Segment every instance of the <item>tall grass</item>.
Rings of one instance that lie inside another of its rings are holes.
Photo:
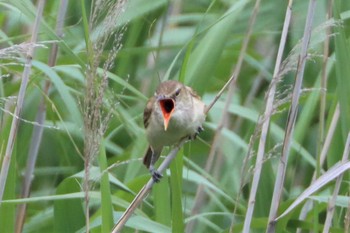
[[[118,1],[57,1],[1,0],[0,5],[0,198],[0,232],[110,232],[116,222],[126,215],[130,218],[123,222],[122,232],[346,232],[350,227],[348,175],[349,166],[350,78],[349,62],[350,2],[341,0],[307,1],[244,0],[232,1],[154,1],[140,0]],[[184,144],[182,148],[171,148],[163,154],[172,153],[170,169],[163,165],[164,177],[159,184],[144,187],[151,177],[141,161],[147,147],[142,121],[143,109],[148,98],[153,93],[160,80],[177,79],[194,88],[208,105],[217,99],[208,113],[204,132],[194,141]],[[126,210],[137,196],[138,208]],[[225,84],[230,86],[218,95]]]

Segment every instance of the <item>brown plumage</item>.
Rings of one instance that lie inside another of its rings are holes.
[[[158,182],[161,176],[154,168],[154,164],[158,159],[164,146],[171,146],[178,143],[184,138],[194,139],[196,135],[202,128],[202,124],[205,119],[204,108],[205,106],[198,95],[190,88],[177,81],[170,80],[161,83],[157,89],[154,96],[150,98],[144,110],[144,124],[148,141],[150,145],[144,157],[143,162],[147,168],[149,168],[154,180]]]

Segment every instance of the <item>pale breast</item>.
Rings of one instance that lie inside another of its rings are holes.
[[[152,124],[152,127],[151,125],[147,128],[146,133],[148,140],[150,144],[153,148],[160,148],[164,146],[171,146],[179,142],[181,138],[185,137],[187,133],[187,129],[186,128],[184,129],[180,127],[176,127],[173,122],[170,121],[167,131],[164,130],[164,125],[162,124]],[[152,130],[149,129],[152,128]]]
[[[199,100],[193,100],[193,105],[189,105],[188,103],[184,106],[177,106],[177,107],[172,116],[169,123],[168,128],[165,132],[164,128],[163,119],[162,115],[153,114],[150,120],[150,125],[147,127],[146,132],[147,137],[150,144],[153,148],[160,148],[164,146],[171,146],[177,143],[182,139],[193,135],[197,132],[199,127],[201,127],[205,119],[204,110],[205,104]]]

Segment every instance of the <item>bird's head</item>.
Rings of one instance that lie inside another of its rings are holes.
[[[169,80],[169,81],[162,82],[157,89],[156,93],[155,94],[157,100],[157,104],[159,104],[160,110],[161,110],[164,122],[164,130],[166,131],[168,127],[171,118],[176,108],[176,103],[179,101],[185,100],[186,93],[186,89],[184,85],[181,83],[173,80]]]

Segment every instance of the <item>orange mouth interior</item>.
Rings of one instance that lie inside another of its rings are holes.
[[[168,127],[169,122],[171,118],[171,116],[175,108],[175,103],[173,99],[169,98],[170,99],[163,99],[159,101],[160,107],[163,115],[164,121],[164,130],[166,131]]]

